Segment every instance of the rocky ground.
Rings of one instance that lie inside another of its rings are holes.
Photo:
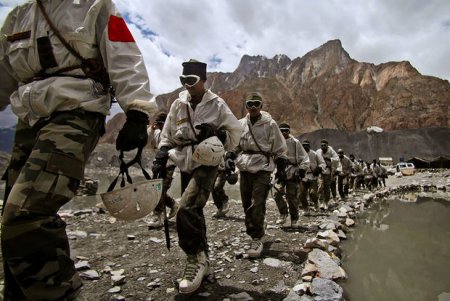
[[[216,219],[212,217],[216,209],[211,201],[206,205],[205,212],[210,250],[211,275],[205,280],[199,291],[190,296],[178,295],[177,284],[183,272],[185,256],[178,245],[174,221],[170,222],[171,249],[167,250],[163,229],[148,229],[145,219],[132,222],[124,222],[83,203],[84,198],[77,198],[72,206],[60,211],[66,222],[74,259],[84,280],[84,288],[81,300],[304,300],[342,300],[342,289],[337,283],[346,277],[345,268],[340,266],[339,242],[354,225],[358,226],[358,213],[380,198],[406,190],[436,190],[447,195],[450,188],[450,170],[421,172],[414,176],[399,178],[391,176],[388,180],[388,188],[369,193],[365,191],[354,195],[345,203],[337,203],[327,212],[317,212],[301,218],[301,228],[296,230],[282,227],[274,223],[278,217],[278,211],[272,198],[267,203],[267,227],[262,258],[254,260],[247,259],[244,252],[249,246],[249,240],[245,232],[242,206],[238,200],[231,201],[231,210],[226,218]],[[231,196],[237,199],[238,186],[227,187]]]

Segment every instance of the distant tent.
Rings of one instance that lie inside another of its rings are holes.
[[[406,161],[414,164],[416,168],[450,168],[450,157],[439,156],[432,159],[427,159],[416,157],[410,159]]]
[[[415,168],[430,168],[430,161],[426,159],[417,157],[414,157],[406,161],[414,164]]]
[[[431,160],[430,164],[430,168],[450,168],[450,157],[439,156]]]

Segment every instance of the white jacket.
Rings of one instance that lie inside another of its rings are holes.
[[[326,169],[326,164],[322,156],[316,155],[318,154],[314,151],[310,149],[308,153],[309,159],[309,161],[310,165],[307,171],[305,179],[310,180],[316,180],[317,178],[318,177],[314,176],[313,171],[320,167],[321,171]]]
[[[76,78],[86,76],[80,68],[65,72],[63,76],[53,76],[38,80],[34,78],[43,68],[40,61],[37,40],[48,36],[57,66],[46,69],[46,73],[51,74],[63,68],[79,66],[82,62],[66,49],[48,25],[34,0],[13,9],[7,17],[1,30],[0,43],[0,73],[2,77],[0,91],[0,110],[11,104],[12,111],[22,120],[32,125],[40,118],[49,116],[55,111],[65,111],[81,108],[87,111],[109,114],[110,104],[110,96],[104,92],[103,86],[89,78]],[[135,109],[151,115],[157,111],[156,101],[150,102],[151,97],[148,76],[141,53],[115,6],[111,0],[91,0],[77,1],[43,0],[42,2],[50,19],[66,40],[83,58],[96,58],[103,61],[116,94],[116,98],[124,111]]]
[[[205,123],[212,125],[217,128],[225,130],[227,135],[224,147],[226,151],[231,150],[238,144],[242,130],[239,122],[223,99],[209,90],[206,90],[203,98],[194,111],[189,102],[192,96],[185,90],[179,93],[179,98],[174,101],[171,107],[161,134],[161,141],[158,148],[165,146],[172,148],[169,152],[169,157],[177,166],[182,172],[191,172],[201,164],[192,160],[193,144],[197,144],[196,137],[199,133],[195,126]],[[189,116],[192,123],[192,126],[189,120]]]
[[[240,171],[255,173],[259,171],[266,171],[273,172],[276,166],[275,167],[274,159],[280,158],[287,158],[286,154],[287,150],[286,142],[276,123],[268,112],[261,111],[261,118],[251,125],[249,113],[246,117],[239,120],[243,129],[243,131],[238,145],[234,152],[237,156],[236,165]],[[258,144],[264,152],[270,153],[270,156],[268,157],[261,153],[250,132],[249,128],[250,126]]]
[[[320,148],[316,150],[316,154],[324,159],[326,164],[326,169],[323,170],[323,174],[333,174],[336,169],[337,169],[339,161],[339,157],[335,150],[330,146],[328,146],[326,152],[325,152]]]
[[[286,138],[287,151],[287,155],[288,163],[286,169],[286,179],[289,180],[294,177],[295,173],[298,169],[302,169],[306,171],[309,169],[310,164],[310,160],[308,154],[303,147],[300,141],[291,135],[287,140]]]

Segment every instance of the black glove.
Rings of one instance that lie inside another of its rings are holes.
[[[235,164],[234,160],[236,159],[236,155],[232,152],[227,152],[224,159],[225,159],[224,163],[225,169],[227,173],[230,173],[235,171]]]
[[[128,151],[132,150],[136,148],[143,148],[147,143],[148,136],[147,131],[147,126],[149,122],[148,116],[144,113],[136,110],[131,110],[126,113],[127,118],[125,123],[120,131],[116,140],[116,149],[123,151]]]
[[[318,177],[316,176],[320,175],[321,171],[321,168],[320,167],[316,167],[312,172],[313,176]]]
[[[299,181],[305,177],[306,173],[307,172],[303,169],[297,169],[295,172],[295,176]]]
[[[217,136],[220,141],[224,144],[226,139],[226,133],[223,129],[218,129],[214,126],[206,123],[202,123],[202,124],[195,126],[195,128],[200,130],[200,131],[197,137],[200,142],[204,140],[213,136]]]
[[[282,158],[277,158],[276,161],[277,168],[277,172],[275,173],[275,177],[278,181],[279,182],[284,182],[286,179],[286,168],[287,162],[286,164],[286,159]]]
[[[166,166],[169,156],[169,147],[165,146],[164,146],[159,149],[154,158],[152,168],[153,178],[165,178],[166,174]]]

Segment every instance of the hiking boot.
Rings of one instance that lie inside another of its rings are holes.
[[[263,249],[263,244],[261,240],[262,239],[253,239],[249,250],[247,250],[247,255],[251,258],[257,258],[261,256]]]
[[[225,217],[227,212],[229,211],[229,205],[228,201],[225,201],[220,209],[214,214],[213,213],[213,217],[217,218],[224,217]]]
[[[298,228],[299,228],[298,220],[296,219],[292,220],[291,221],[291,226],[290,224],[291,228],[297,229]]]
[[[288,216],[287,214],[281,214],[279,219],[276,222],[276,224],[283,224],[281,225],[285,224]]]
[[[178,202],[176,201],[174,201],[174,203],[172,207],[171,206],[170,211],[167,217],[169,219],[170,219],[176,216],[178,210],[180,206]]]
[[[202,282],[204,277],[208,274],[209,264],[207,257],[204,251],[202,251],[195,255],[188,255],[185,270],[182,279],[179,284],[179,292],[182,294],[189,294],[195,292],[200,286]]]
[[[154,214],[152,218],[148,223],[148,227],[151,228],[155,228],[162,227],[164,222],[164,219],[162,211],[161,213],[154,212]]]

